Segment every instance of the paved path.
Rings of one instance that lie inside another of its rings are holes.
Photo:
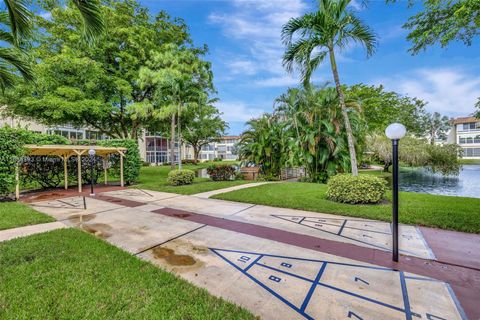
[[[259,186],[265,184],[272,183],[274,182],[258,182],[256,183],[250,183],[231,187],[222,189],[214,190],[212,191],[195,194],[191,195],[193,196],[203,198],[209,198],[214,195],[220,194],[242,189],[254,187]]]
[[[432,253],[419,228],[411,226],[400,226],[400,246],[402,253],[399,264],[390,260],[390,237],[389,223],[309,212],[150,191],[129,189],[106,192],[87,200],[85,209],[80,197],[65,198],[34,203],[35,209],[48,213],[68,225],[80,228],[184,278],[216,295],[240,304],[264,319],[468,319],[479,319],[478,297],[480,293],[480,271],[474,268],[447,264],[435,261],[436,251]]]
[[[63,222],[56,222],[46,223],[21,227],[10,229],[0,231],[0,242],[9,240],[20,237],[23,237],[39,233],[41,233],[67,227]]]

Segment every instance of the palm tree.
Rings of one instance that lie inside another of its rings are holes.
[[[32,33],[32,22],[33,16],[32,12],[28,9],[26,0],[4,0],[6,11],[0,12],[0,41],[3,41],[8,46],[0,48],[0,90],[13,86],[18,72],[27,81],[33,80],[33,74],[30,62],[26,54],[26,51],[23,45]],[[100,1],[96,0],[71,0],[72,4],[77,7],[84,21],[84,33],[89,40],[91,40],[103,31],[104,25],[100,7]]]
[[[319,10],[313,13],[308,13],[298,18],[292,18],[284,26],[282,30],[282,40],[287,47],[284,55],[283,62],[288,71],[292,72],[295,65],[299,65],[304,86],[309,86],[311,75],[328,55],[339,100],[348,142],[352,174],[358,176],[358,169],[355,148],[348,110],[339,77],[335,54],[335,49],[344,49],[352,42],[361,44],[366,48],[367,56],[373,55],[376,45],[376,37],[372,30],[362,22],[348,6],[352,0],[319,0]]]

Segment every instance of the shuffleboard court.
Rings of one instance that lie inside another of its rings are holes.
[[[106,196],[115,197],[128,200],[143,202],[151,202],[155,201],[174,197],[178,196],[177,194],[147,190],[140,189],[134,188],[129,189],[115,190],[114,191],[102,192],[101,195]]]
[[[95,199],[90,197],[75,196],[61,199],[44,201],[31,203],[30,206],[37,211],[48,214],[58,220],[68,219],[78,217],[82,215],[88,215],[115,209],[122,208],[120,205]]]
[[[140,254],[141,257],[177,274],[217,295],[245,306],[261,317],[267,319],[437,319],[467,319],[448,284],[434,279],[364,263],[349,259],[278,243],[274,241],[207,226]]]

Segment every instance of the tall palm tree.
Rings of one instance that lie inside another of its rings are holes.
[[[32,31],[32,23],[33,15],[27,5],[28,0],[4,0],[6,10],[0,13],[0,41],[2,41],[7,45],[0,48],[0,90],[13,86],[17,72],[27,81],[33,80],[33,72],[23,44],[27,41]],[[99,0],[70,0],[73,5],[77,7],[84,21],[84,33],[89,41],[93,39],[99,34],[104,30],[104,23],[101,14],[101,5]]]
[[[351,165],[352,175],[358,175],[358,170],[355,147],[349,115],[341,85],[335,55],[335,49],[344,49],[351,43],[358,43],[364,46],[368,56],[373,55],[377,43],[375,33],[361,21],[349,7],[351,0],[319,0],[319,11],[306,14],[298,18],[292,18],[285,24],[282,30],[282,40],[287,47],[284,55],[283,62],[288,71],[292,72],[295,65],[300,67],[303,83],[308,86],[313,72],[328,56],[338,96],[347,136]]]

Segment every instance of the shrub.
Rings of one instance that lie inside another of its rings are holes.
[[[195,176],[195,175],[194,171],[186,169],[182,169],[184,170],[173,170],[169,172],[167,180],[170,184],[175,186],[192,184],[194,180]]]
[[[278,176],[272,175],[274,174],[268,173],[270,174],[259,174],[257,178],[256,177],[256,181],[260,182],[273,181],[278,181],[280,180]]]
[[[56,160],[61,162],[60,158],[56,157],[42,157],[42,161],[36,161],[38,172],[36,178],[30,177],[28,169],[28,162],[36,157],[24,157],[25,153],[24,144],[31,144],[45,145],[56,144],[67,144],[68,140],[61,136],[35,133],[24,129],[17,129],[8,127],[0,128],[0,196],[5,196],[14,191],[15,183],[15,169],[18,163],[22,164],[21,178],[24,182],[26,180],[31,182],[37,179],[48,182],[50,178],[56,181],[56,175],[50,177],[46,170],[41,170],[40,166],[44,163],[49,168]],[[60,163],[61,172],[63,177],[63,164]],[[55,182],[50,183],[55,185]]]
[[[334,176],[328,181],[326,194],[328,199],[333,201],[345,203],[358,204],[377,203],[382,200],[386,191],[386,181],[380,178],[368,175],[354,176],[347,174],[339,174]]]
[[[232,180],[232,178],[234,178],[235,173],[235,169],[233,166],[229,165],[217,165],[213,164],[207,168],[207,172],[212,180],[215,181],[225,181]]]

